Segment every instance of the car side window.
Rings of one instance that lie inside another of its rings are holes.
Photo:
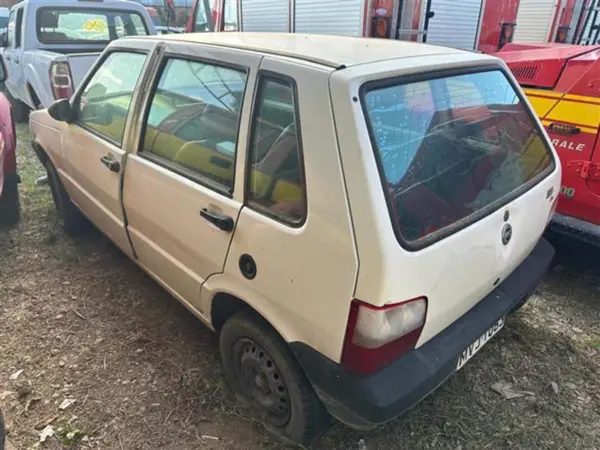
[[[260,80],[254,111],[248,162],[247,202],[249,206],[276,219],[296,226],[303,222],[307,213],[305,178],[301,147],[299,121],[296,102],[295,85],[290,81],[263,75]]]
[[[145,54],[126,52],[114,52],[109,54],[102,64],[88,82],[77,102],[76,109],[77,121],[87,128],[105,137],[120,146],[122,142],[127,117],[130,107],[132,98],[146,58]]]
[[[246,85],[247,73],[243,70],[225,67],[209,63],[172,58],[166,62],[152,99],[150,109],[147,115],[142,154],[160,164],[165,165],[172,170],[221,191],[231,193],[233,189],[235,160],[242,101]]]

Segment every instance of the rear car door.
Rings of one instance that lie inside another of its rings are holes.
[[[240,126],[249,120],[253,82],[261,58],[257,55],[189,44],[165,43],[162,62],[146,102],[138,149],[128,157],[124,183],[124,205],[128,220],[128,229],[139,263],[179,299],[188,304],[198,302],[201,284],[212,274],[222,272],[225,259],[242,203],[241,182],[236,175],[236,166],[244,167],[239,150],[246,144],[246,134]]]
[[[93,72],[84,83],[72,102],[76,118],[63,135],[62,147],[65,171],[61,174],[71,198],[90,219],[125,252],[130,254],[130,247],[124,227],[125,220],[121,204],[121,174],[127,149],[125,145],[129,118],[139,92],[139,82],[150,61],[150,50],[132,50],[123,48],[106,53]]]

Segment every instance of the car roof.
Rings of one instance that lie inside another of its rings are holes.
[[[453,54],[472,54],[474,59],[478,57],[477,53],[445,47],[395,40],[328,35],[285,33],[220,32],[218,33],[189,33],[174,35],[151,36],[146,39],[158,39],[168,41],[176,41],[191,42],[246,50],[298,59],[336,68],[341,68],[393,59]]]

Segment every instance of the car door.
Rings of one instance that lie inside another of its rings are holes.
[[[249,121],[252,88],[260,57],[254,54],[198,45],[166,42],[164,48],[164,56],[152,89],[147,98],[138,149],[128,157],[124,183],[124,206],[128,220],[128,231],[139,263],[181,301],[198,308],[201,284],[212,274],[221,273],[242,202],[242,183],[236,167],[243,167],[243,154],[246,138],[244,123]]]
[[[133,107],[140,92],[140,80],[150,62],[150,51],[117,49],[104,55],[101,61],[84,83],[74,98],[73,103],[75,118],[63,134],[62,149],[65,171],[61,174],[71,199],[76,203],[86,216],[124,251],[130,254],[130,246],[124,226],[125,220],[121,204],[121,179],[125,154],[127,150],[125,143]]]
[[[22,52],[22,38],[23,7],[14,8],[10,13],[7,34],[7,46],[4,51],[4,56],[8,72],[8,77],[6,83],[9,90],[17,97],[21,99],[23,94],[22,81],[24,71],[21,64]]]

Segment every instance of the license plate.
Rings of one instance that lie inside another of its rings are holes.
[[[458,360],[456,370],[460,370],[487,342],[496,334],[502,329],[505,323],[505,318],[503,317],[496,322],[490,329],[475,341],[466,348],[461,355]]]

